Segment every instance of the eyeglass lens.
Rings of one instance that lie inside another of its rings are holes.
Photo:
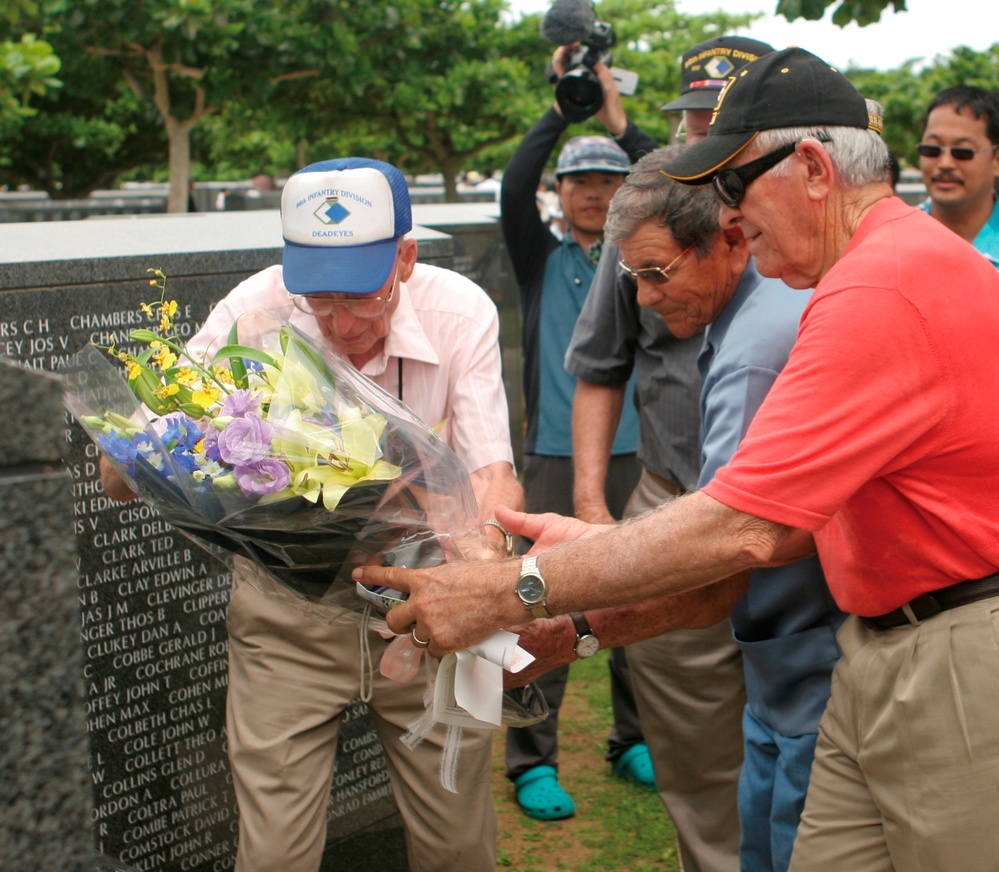
[[[744,197],[746,189],[750,183],[780,163],[795,151],[800,141],[789,143],[739,167],[719,171],[712,180],[714,189],[725,204],[735,209]],[[826,132],[819,132],[815,137],[819,143],[832,143],[832,138]]]
[[[922,157],[935,159],[941,157],[944,150],[948,150],[953,159],[959,161],[969,161],[973,159],[976,153],[990,151],[996,152],[997,146],[993,146],[981,149],[975,149],[968,146],[942,146],[937,144],[927,143],[920,143],[917,147],[917,151]]]
[[[373,320],[383,315],[393,298],[395,292],[399,271],[397,266],[393,276],[391,289],[387,297],[377,296],[361,296],[355,299],[340,299],[334,300],[326,299],[321,296],[301,295],[291,295],[293,304],[302,311],[321,317],[327,316],[337,309],[342,307],[350,312],[352,316],[365,320]]]
[[[339,308],[347,309],[352,315],[363,318],[376,318],[384,312],[388,301],[381,297],[365,298],[354,300],[329,300],[312,298],[308,295],[295,296],[294,301],[298,307],[318,316],[326,316]]]
[[[622,263],[622,268],[636,280],[643,280],[658,285],[662,285],[668,283],[669,279],[667,268],[658,267],[644,268],[635,270]]]
[[[619,260],[619,266],[635,280],[643,280],[656,285],[666,285],[670,280],[670,272],[696,243],[691,243],[665,267],[653,267],[634,269],[623,260]]]

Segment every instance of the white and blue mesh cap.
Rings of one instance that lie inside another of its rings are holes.
[[[412,229],[411,205],[406,180],[395,167],[380,161],[357,157],[330,160],[312,164],[293,174],[283,186],[281,212],[284,241],[283,266],[284,285],[294,294],[327,293],[369,294],[378,291],[389,279],[395,261],[399,238]]]

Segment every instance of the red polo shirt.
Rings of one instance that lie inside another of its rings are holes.
[[[704,490],[727,506],[783,524],[813,531],[832,594],[844,610],[866,616],[885,613],[922,594],[963,580],[989,575],[999,567],[999,272],[967,243],[923,213],[892,197],[877,204],[864,218],[843,255],[817,286],[787,365],[762,406],[736,456]]]

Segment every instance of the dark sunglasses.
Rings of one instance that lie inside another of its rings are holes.
[[[916,148],[921,157],[936,159],[941,157],[943,151],[947,150],[955,161],[971,161],[977,153],[990,151],[994,153],[999,146],[993,146],[979,149],[975,149],[968,146],[945,146],[929,143],[919,143]]]
[[[739,167],[721,170],[713,177],[713,186],[720,199],[729,207],[736,208],[745,195],[746,189],[750,183],[780,163],[794,152],[801,140],[787,144]],[[818,142],[830,142],[832,138],[825,134],[817,136]]]

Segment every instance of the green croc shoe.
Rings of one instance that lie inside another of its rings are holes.
[[[647,744],[639,743],[628,748],[612,765],[612,770],[614,774],[622,778],[633,781],[641,786],[656,790],[654,770]]]
[[[575,803],[565,790],[559,785],[556,768],[541,765],[531,768],[518,777],[514,782],[517,800],[523,810],[529,817],[540,820],[557,820],[572,816],[576,810]]]

